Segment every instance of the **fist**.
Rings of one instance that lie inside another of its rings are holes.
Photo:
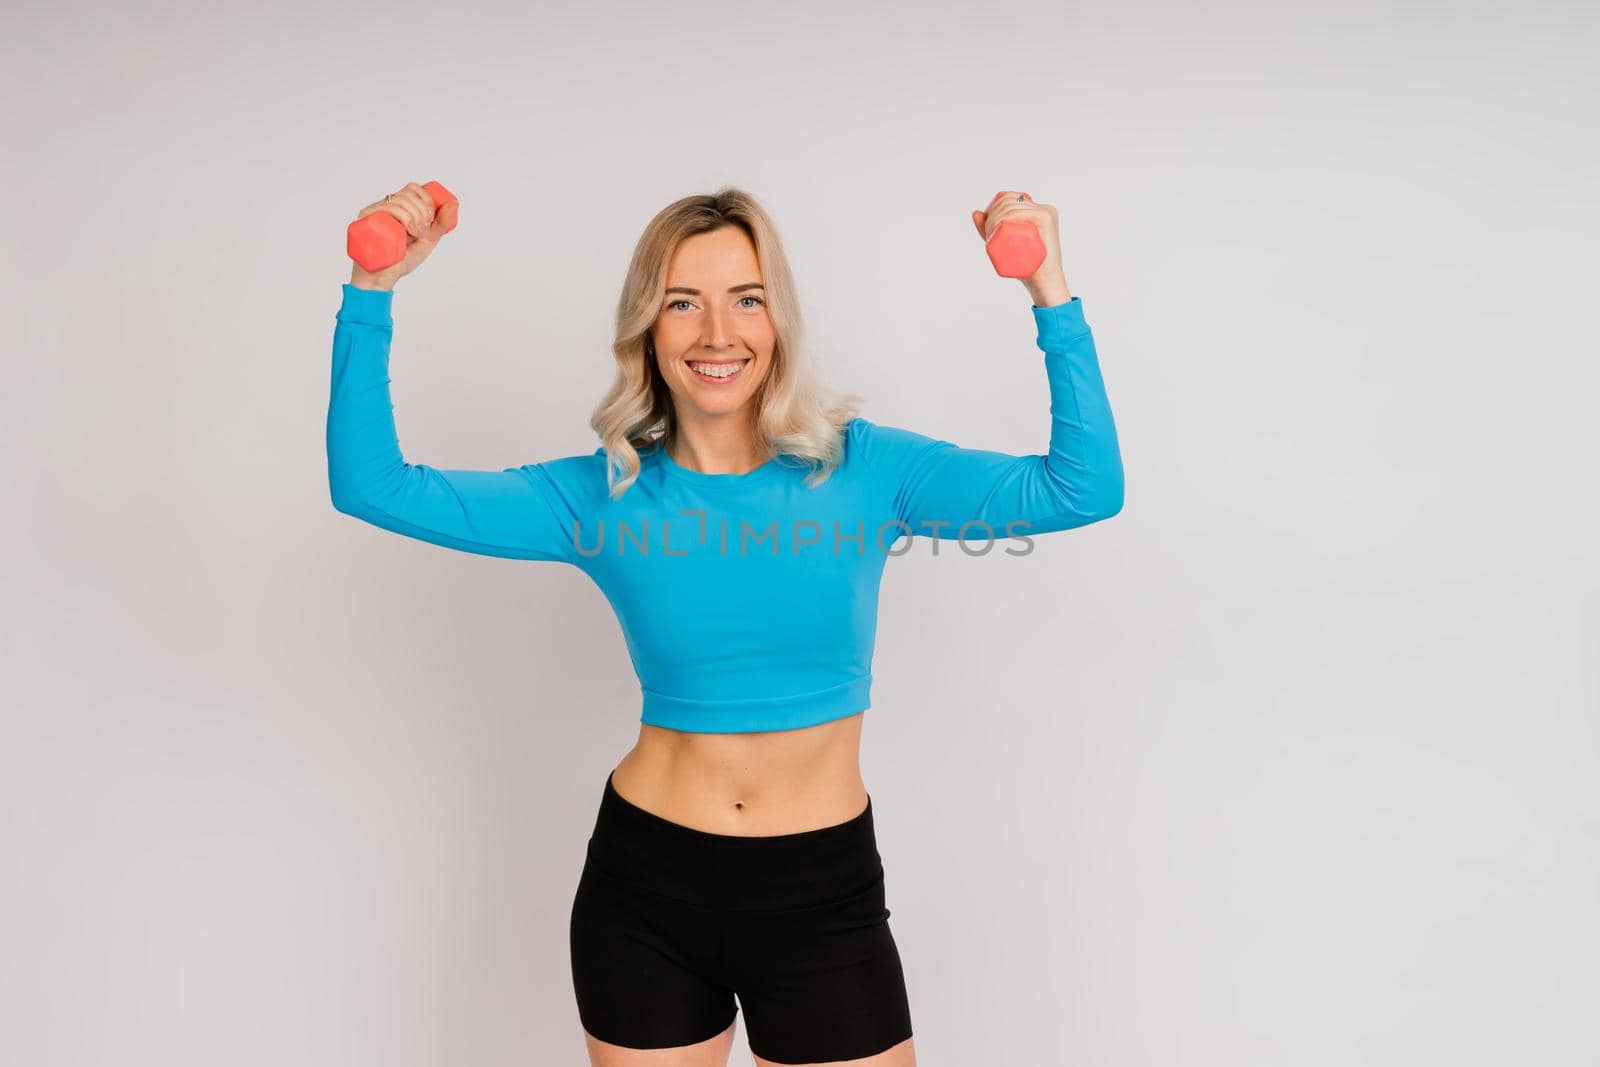
[[[1004,221],[1021,221],[1036,226],[1046,248],[1046,257],[1032,276],[1021,280],[1032,292],[1059,282],[1061,290],[1065,288],[1061,256],[1058,215],[1054,206],[1034,202],[1028,194],[1018,191],[1001,191],[991,200],[986,208],[972,211],[972,219],[979,236],[986,242]]]
[[[432,194],[421,184],[413,182],[362,208],[357,215],[358,220],[374,213],[387,213],[399,221],[407,236],[404,258],[399,262],[376,273],[368,273],[358,264],[353,264],[352,279],[383,288],[392,287],[394,282],[414,270],[431,254],[442,237],[455,228],[458,220],[458,202],[453,198],[437,209]]]

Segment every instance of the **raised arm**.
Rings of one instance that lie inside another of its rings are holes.
[[[388,366],[392,337],[392,290],[368,289],[345,283],[334,335],[330,400],[325,430],[331,503],[340,512],[395,533],[461,551],[498,557],[578,563],[573,544],[573,514],[548,471],[538,462],[499,471],[445,470],[406,462],[399,447],[389,386]]]
[[[965,532],[964,540],[982,540],[1069,530],[1114,516],[1123,505],[1123,470],[1116,431],[1093,340],[1079,297],[1060,304],[1032,309],[1049,386],[1051,425],[1047,453],[1020,455],[962,447],[903,428],[875,424],[859,418],[851,424],[866,464],[892,496],[895,517],[907,525],[912,535],[948,540],[960,539],[962,524],[975,520],[988,526],[974,525]]]

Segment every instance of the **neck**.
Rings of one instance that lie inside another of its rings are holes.
[[[673,435],[664,443],[673,461],[688,469],[707,474],[743,474],[755,469],[769,460],[771,456],[758,445],[752,420],[729,417],[717,419],[698,419],[680,420]]]

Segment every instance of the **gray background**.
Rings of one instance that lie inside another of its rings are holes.
[[[631,247],[653,212],[679,196],[738,183],[771,209],[790,250],[824,374],[867,397],[864,414],[976,447],[1036,453],[1047,443],[1047,390],[1024,289],[991,269],[967,214],[1006,187],[1059,207],[1068,281],[1094,327],[1127,463],[1127,508],[1114,521],[1038,540],[1032,556],[968,558],[923,540],[887,568],[864,755],[923,1064],[1596,1064],[1600,990],[1600,608],[1594,466],[1597,20],[1593,5],[873,5],[305,5],[276,9],[9,4],[0,55],[5,100],[5,576],[0,781],[0,1061],[13,1065],[583,1063],[567,959],[567,913],[604,777],[637,735],[638,689],[605,599],[576,568],[457,554],[360,524],[329,505],[322,439],[346,222],[405,181],[442,180],[463,199],[461,228],[395,293],[394,400],[408,460],[489,469],[594,449],[585,418],[609,377],[610,317]]]

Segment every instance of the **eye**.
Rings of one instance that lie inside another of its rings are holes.
[[[669,303],[665,306],[671,310],[675,310],[678,305],[692,303],[686,299],[679,299]],[[741,298],[741,303],[745,300],[753,300],[759,306],[764,306],[764,300],[752,295],[747,295]]]

